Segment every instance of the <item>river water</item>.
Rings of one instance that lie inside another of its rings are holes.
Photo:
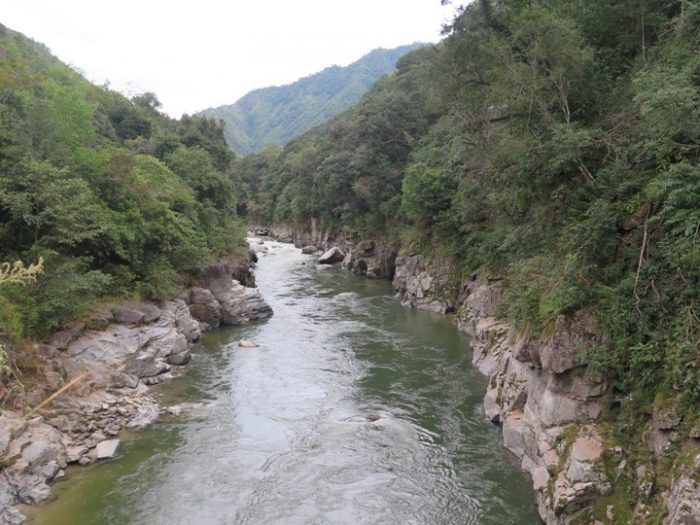
[[[117,460],[82,468],[68,469],[69,481],[53,485],[58,498],[30,514],[30,523],[37,525],[199,525],[250,524],[262,525],[457,524],[538,524],[530,484],[501,445],[500,430],[487,422],[480,407],[487,381],[471,367],[468,342],[446,318],[401,307],[392,294],[390,283],[355,277],[340,269],[317,269],[312,258],[287,245],[266,241],[270,253],[262,257],[256,272],[258,286],[276,314],[270,320],[249,326],[217,330],[204,337],[186,374],[159,387],[161,396],[170,404],[183,403],[186,408],[180,416],[162,420],[150,428],[124,436],[124,445]],[[239,348],[237,342],[241,337],[258,343],[260,348]]]

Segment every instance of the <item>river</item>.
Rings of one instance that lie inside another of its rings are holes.
[[[68,469],[69,480],[54,484],[55,500],[30,513],[30,523],[37,525],[195,525],[254,524],[258,525],[461,524],[526,525],[539,523],[529,482],[502,446],[499,429],[486,421],[481,406],[487,380],[471,367],[468,340],[444,317],[400,307],[388,282],[358,278],[338,268],[317,269],[312,259],[289,245],[266,241],[270,253],[262,257],[256,272],[258,286],[276,314],[270,320],[245,327],[221,329],[207,334],[195,348],[195,358],[185,374],[157,388],[166,403],[185,405],[182,415],[166,418],[147,429],[124,435],[124,445],[117,459],[88,467]],[[242,338],[257,342],[258,348],[239,348],[237,342]]]

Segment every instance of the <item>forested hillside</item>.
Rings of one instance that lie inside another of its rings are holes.
[[[42,46],[0,25],[0,261],[22,261],[27,265],[43,261],[43,272],[32,287],[10,282],[0,287],[0,332],[14,341],[51,332],[77,316],[100,298],[139,297],[157,300],[169,297],[194,276],[212,257],[232,249],[242,241],[243,229],[236,217],[235,179],[232,169],[233,154],[224,142],[222,124],[200,117],[184,117],[177,122],[161,114],[156,96],[147,93],[129,100],[116,92],[95,86],[55,58]]]
[[[250,92],[233,104],[204,110],[201,115],[223,119],[225,123],[225,136],[234,151],[241,154],[259,152],[269,145],[283,146],[316,125],[328,120],[358,102],[376,80],[382,76],[392,72],[399,58],[423,44],[413,44],[391,49],[376,49],[346,67],[332,66],[288,85],[260,89]]]
[[[693,416],[700,396],[700,238],[700,53],[700,5],[677,0],[571,2],[567,0],[542,1],[484,0],[472,3],[455,19],[440,46],[420,49],[400,59],[394,74],[379,81],[357,106],[289,144],[281,153],[269,151],[239,160],[246,209],[255,222],[301,224],[314,217],[354,238],[393,237],[424,252],[450,258],[466,276],[476,270],[505,279],[505,297],[500,314],[520,328],[546,335],[558,315],[590,310],[607,332],[607,340],[587,356],[590,371],[603,372],[614,385],[615,400],[646,411],[656,395],[681,396]]]

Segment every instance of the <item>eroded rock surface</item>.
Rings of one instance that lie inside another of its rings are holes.
[[[71,381],[77,380],[71,391],[55,399],[50,407],[42,411],[40,416],[25,420],[17,413],[5,410],[0,412],[0,461],[4,467],[0,476],[0,524],[22,523],[24,517],[14,506],[18,502],[37,505],[51,496],[50,482],[63,476],[63,470],[68,463],[88,464],[97,460],[115,457],[119,444],[118,435],[123,427],[135,428],[150,424],[158,417],[161,408],[148,393],[148,387],[171,377],[173,369],[188,363],[192,356],[189,346],[200,338],[202,331],[224,324],[243,324],[272,315],[272,310],[256,289],[243,285],[232,277],[244,272],[228,261],[211,266],[199,286],[186,291],[181,297],[158,306],[146,303],[127,302],[116,305],[104,305],[91,315],[88,323],[73,323],[54,335],[41,349],[45,361],[42,365],[51,392],[42,387],[34,393],[38,403],[54,391]]]

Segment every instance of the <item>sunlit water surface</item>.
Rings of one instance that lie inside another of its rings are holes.
[[[388,282],[357,278],[339,269],[317,269],[314,259],[287,245],[266,241],[270,253],[262,257],[256,271],[258,286],[276,314],[270,320],[244,327],[217,330],[204,337],[186,374],[158,388],[168,404],[186,403],[189,408],[182,415],[161,421],[150,428],[122,436],[125,442],[118,459],[86,468],[69,468],[69,481],[55,484],[56,500],[31,513],[31,523],[38,525],[212,524],[329,524],[470,524],[539,524],[528,482],[502,447],[498,429],[487,422],[480,407],[487,381],[471,367],[468,342],[446,318],[400,307]],[[259,344],[259,348],[239,348],[236,342],[243,337]]]

